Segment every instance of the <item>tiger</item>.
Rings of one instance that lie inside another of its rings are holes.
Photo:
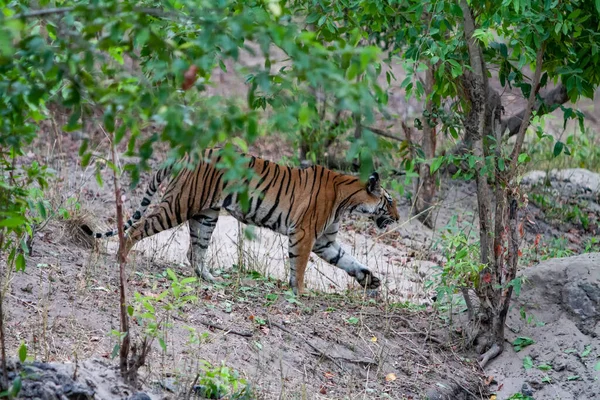
[[[288,256],[290,267],[289,285],[296,296],[304,293],[304,276],[311,252],[330,264],[343,270],[365,289],[377,289],[382,282],[370,270],[342,248],[337,238],[341,217],[347,213],[368,216],[381,231],[400,219],[396,201],[382,186],[379,175],[375,170],[364,183],[357,177],[336,172],[319,165],[301,168],[289,167],[238,151],[248,169],[254,172],[242,182],[247,185],[248,203],[243,208],[239,193],[226,188],[239,187],[240,181],[227,181],[224,168],[218,165],[222,158],[221,149],[210,148],[204,151],[198,162],[194,164],[189,154],[184,155],[178,162],[191,167],[183,167],[172,173],[176,163],[165,164],[154,173],[139,207],[122,228],[126,231],[125,244],[120,256],[123,262],[133,246],[143,239],[188,222],[190,238],[188,258],[198,277],[207,282],[216,282],[204,259],[222,208],[243,224],[266,228],[288,237]],[[145,213],[160,185],[170,175],[170,181],[158,205],[149,215]],[[117,235],[117,230],[101,233],[92,231],[87,224],[80,226],[85,233],[98,239]]]

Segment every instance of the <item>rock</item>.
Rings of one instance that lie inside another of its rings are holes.
[[[592,334],[600,319],[600,259],[600,253],[590,253],[572,257],[547,260],[535,266],[527,268],[522,274],[526,279],[521,293],[516,301],[525,305],[535,304],[536,308],[543,309],[551,318],[558,318],[565,313],[575,324],[580,331],[586,334]]]
[[[575,315],[583,321],[587,320],[588,318],[592,318],[598,315],[596,307],[599,303],[598,301],[594,302],[588,295],[580,283],[571,282],[564,286],[562,293],[562,300],[568,311]]]
[[[151,399],[146,393],[142,392],[138,392],[128,398],[127,400],[151,400]]]
[[[169,392],[176,393],[177,391],[177,383],[175,379],[173,378],[165,378],[159,382],[159,385],[166,390],[171,391]]]
[[[535,390],[526,382],[522,384],[521,393],[525,396],[533,396],[533,394]]]

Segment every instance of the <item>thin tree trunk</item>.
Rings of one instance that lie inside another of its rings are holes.
[[[432,217],[433,211],[432,207],[436,190],[435,183],[436,173],[431,174],[430,162],[422,162],[419,167],[419,175],[415,200],[414,205],[414,215],[418,215],[418,219],[429,228],[433,228],[433,221]],[[425,107],[426,117],[423,126],[423,133],[421,147],[426,160],[430,160],[435,157],[436,143],[436,131],[435,127],[436,123],[432,116],[433,112],[433,103],[430,96],[433,91],[434,77],[434,67],[427,61],[427,69],[425,79],[425,85],[426,103]]]
[[[7,362],[6,358],[5,337],[4,320],[5,316],[4,311],[3,304],[5,296],[4,297],[3,283],[3,279],[4,273],[0,277],[0,340],[2,371],[2,378],[0,382],[0,390],[4,391],[8,389],[8,381]],[[4,244],[4,234],[0,231],[0,252],[3,248]],[[8,264],[6,267],[9,268]]]
[[[125,247],[125,240],[124,236],[122,202],[121,189],[116,169],[117,165],[115,145],[112,142],[111,149],[112,162],[114,167],[114,180],[116,205],[117,223],[119,243],[118,257],[119,267],[120,301],[120,323],[121,333],[124,334],[121,344],[120,351],[120,370],[123,377],[127,379],[130,375],[128,373],[129,367],[128,362],[130,343],[130,336],[129,325],[126,302],[126,286],[125,267],[126,257],[124,253]]]

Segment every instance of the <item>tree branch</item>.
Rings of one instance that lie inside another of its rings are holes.
[[[544,115],[554,110],[556,106],[561,105],[569,101],[569,99],[565,85],[559,84],[558,86],[547,93],[541,101],[536,102],[535,106],[536,114],[539,116]],[[516,114],[507,119],[504,119],[501,124],[501,128],[503,135],[508,128],[508,136],[511,137],[518,133],[525,115],[526,109],[524,108]]]
[[[48,16],[68,13],[74,11],[77,7],[65,7],[61,8],[51,8],[39,10],[35,10],[14,15],[14,16],[10,18],[11,20],[16,19],[24,19]],[[160,17],[174,17],[178,14],[171,12],[166,11],[156,8],[136,8],[138,7],[132,9],[132,11],[141,14],[146,14],[151,16]],[[102,9],[102,7],[95,7],[85,7],[79,9],[89,11]]]
[[[402,138],[387,132],[381,129],[373,127],[367,126],[362,125],[362,128],[370,131],[375,134],[394,140],[399,141],[403,141],[404,139]]]
[[[518,133],[514,147],[510,157],[510,164],[507,170],[509,174],[514,173],[520,151],[523,144],[526,131],[528,127],[537,92],[539,91],[539,86],[541,75],[544,54],[546,46],[546,42],[543,42],[538,50],[536,58],[536,67],[533,78],[529,97]]]
[[[15,19],[32,18],[46,16],[54,14],[62,14],[67,13],[73,11],[76,7],[63,7],[61,8],[51,8],[39,10],[35,10],[27,12],[14,15],[11,19]]]

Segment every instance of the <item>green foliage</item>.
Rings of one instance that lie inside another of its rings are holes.
[[[516,393],[512,395],[506,400],[533,400],[533,398],[531,396],[525,395],[521,393]]]
[[[199,375],[198,383],[194,388],[197,394],[204,398],[215,399],[221,398],[228,394],[228,399],[250,399],[254,398],[251,388],[244,378],[240,378],[239,373],[228,367],[223,363],[219,366],[213,366],[208,361],[200,360],[202,372]]]
[[[128,307],[128,312],[129,316],[137,320],[138,325],[143,326],[145,335],[151,338],[157,338],[162,349],[166,352],[166,338],[168,329],[172,328],[172,319],[173,313],[178,314],[182,314],[186,306],[197,302],[197,296],[193,294],[195,290],[196,277],[190,277],[179,279],[175,273],[168,267],[166,273],[169,280],[169,288],[156,295],[151,294],[147,295],[143,295],[138,292],[134,292],[134,303]]]
[[[437,271],[432,278],[438,282],[430,281],[428,286],[435,285],[437,296],[437,302],[442,303],[454,294],[458,292],[462,289],[471,289],[476,287],[479,283],[479,274],[483,268],[479,258],[479,244],[474,237],[475,232],[471,224],[464,223],[459,226],[457,217],[453,216],[446,226],[444,231],[438,243],[441,247],[445,261],[444,265],[436,267]]]

